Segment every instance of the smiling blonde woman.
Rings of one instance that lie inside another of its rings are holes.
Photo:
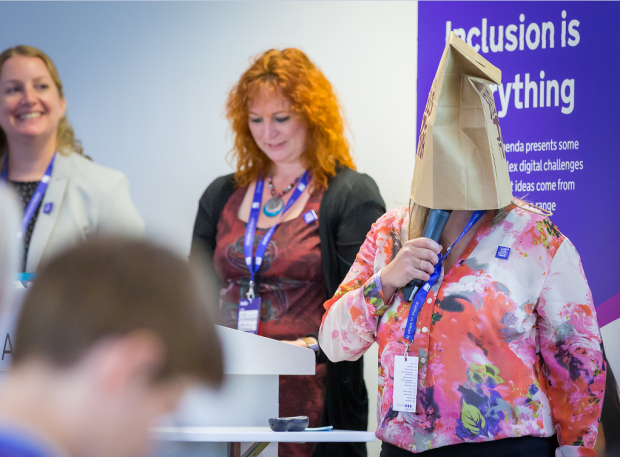
[[[40,263],[64,246],[103,233],[141,234],[144,228],[143,221],[131,201],[128,182],[123,174],[96,164],[82,155],[82,150],[66,117],[66,101],[58,72],[52,60],[42,51],[30,46],[17,46],[0,53],[0,181],[8,182],[17,192],[25,215],[18,234],[22,242],[21,271],[36,272]]]

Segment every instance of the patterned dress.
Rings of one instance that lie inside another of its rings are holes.
[[[382,298],[380,270],[392,261],[407,238],[408,209],[402,208],[388,212],[374,224],[350,271],[333,298],[327,302],[320,335],[321,348],[333,361],[358,359],[375,341],[379,344],[378,438],[414,453],[449,445],[531,435],[549,437],[557,433],[560,446],[556,451],[556,456],[593,456],[605,384],[605,371],[601,348],[601,339],[591,295],[578,254],[570,241],[541,213],[516,200],[501,223],[492,225],[492,212],[486,214],[474,237],[451,269],[443,272],[420,311],[410,354],[419,355],[417,411],[413,413],[395,412],[392,408],[395,355],[404,355],[403,334],[410,306],[399,291],[388,304]],[[507,259],[496,256],[499,247],[511,248]]]
[[[325,296],[324,280],[322,271],[318,220],[307,225],[301,216],[279,224],[268,246],[260,269],[257,274],[258,294],[261,298],[261,308],[258,335],[280,340],[294,340],[317,332],[320,326]],[[237,213],[248,188],[238,188],[226,203],[219,220],[217,230],[217,244],[214,256],[215,265],[222,285],[221,296],[220,324],[237,329],[238,303],[248,290],[249,272],[245,262],[243,242],[246,224],[238,219]],[[279,403],[279,413],[281,417],[305,415],[310,419],[310,427],[319,426],[324,399],[325,364],[316,365],[316,374],[312,376],[280,376]],[[302,445],[284,443],[279,445],[280,456],[310,456],[314,445],[310,442]],[[316,191],[310,197],[302,213],[314,210],[318,215],[323,191]],[[258,228],[254,242],[254,251],[267,230]]]

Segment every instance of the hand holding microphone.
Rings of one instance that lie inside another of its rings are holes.
[[[434,270],[434,266],[438,263],[442,248],[439,244],[441,234],[450,216],[451,211],[431,209],[421,238],[407,241],[391,263],[384,268],[381,274],[381,278],[384,300],[389,301],[396,290],[400,287],[404,287],[403,293],[406,301],[411,301],[419,288],[427,281]]]
[[[412,280],[419,280],[421,285],[428,280],[434,269],[434,265],[438,262],[442,247],[436,242],[427,238],[417,238],[406,242],[400,250],[392,262],[385,267],[381,273],[381,279],[384,302],[388,302],[397,289],[407,285]]]

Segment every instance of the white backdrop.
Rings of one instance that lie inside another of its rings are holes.
[[[417,34],[417,4],[399,2],[296,2],[116,3],[100,2],[36,3],[1,3],[0,8],[0,48],[25,42],[41,48],[54,59],[65,85],[69,117],[88,154],[97,162],[123,171],[130,179],[134,201],[145,219],[148,233],[171,244],[184,253],[188,251],[198,198],[212,179],[231,170],[224,159],[231,145],[227,123],[222,114],[227,91],[248,66],[249,58],[270,48],[299,47],[324,71],[338,93],[350,125],[353,149],[360,170],[370,174],[377,182],[389,208],[407,203],[414,159]]]
[[[232,143],[222,114],[226,93],[248,65],[249,58],[270,48],[299,47],[323,70],[337,91],[349,122],[354,153],[360,171],[370,174],[377,182],[389,209],[407,203],[414,161],[416,130],[415,125],[417,41],[417,2],[153,2],[121,3],[70,2],[64,3],[0,2],[0,48],[26,43],[41,48],[54,59],[65,85],[70,119],[88,154],[98,163],[121,170],[130,178],[133,200],[145,220],[149,236],[170,244],[181,253],[188,253],[198,198],[213,178],[231,171],[224,158]],[[377,376],[376,348],[367,355],[366,367],[372,422],[374,418]],[[378,455],[376,444],[370,455]]]

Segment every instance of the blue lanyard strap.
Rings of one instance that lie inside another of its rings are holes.
[[[36,273],[18,273],[15,277],[16,281],[23,282],[32,281],[36,278]]]
[[[54,154],[46,170],[44,175],[41,179],[24,213],[21,224],[21,228],[17,235],[18,240],[21,240],[29,225],[39,204],[43,198],[51,178],[54,161],[56,154]],[[7,156],[4,169],[0,175],[0,179],[2,182],[6,182],[8,177],[8,156]]]
[[[256,183],[254,195],[249,218],[246,228],[244,240],[244,255],[246,264],[250,272],[250,278],[249,289],[247,295],[248,299],[255,299],[254,282],[255,276],[261,265],[268,245],[277,227],[285,214],[299,198],[308,185],[309,177],[309,171],[306,171],[296,186],[283,210],[277,223],[268,230],[259,243],[254,257],[253,254],[253,248],[257,223],[259,216],[264,186],[265,181],[259,178]]]
[[[37,274],[33,273],[18,273],[15,278],[18,281],[25,287],[23,288],[28,288],[28,282],[33,282]]]
[[[445,254],[440,257],[429,280],[423,285],[417,293],[411,306],[406,325],[404,335],[406,345],[405,356],[408,352],[408,349],[414,338],[418,314],[430,290],[435,284],[440,276],[442,263],[444,259],[448,256],[452,249],[476,223],[480,218],[484,215],[485,211],[475,211],[469,220],[466,226],[458,238],[448,248]]]

